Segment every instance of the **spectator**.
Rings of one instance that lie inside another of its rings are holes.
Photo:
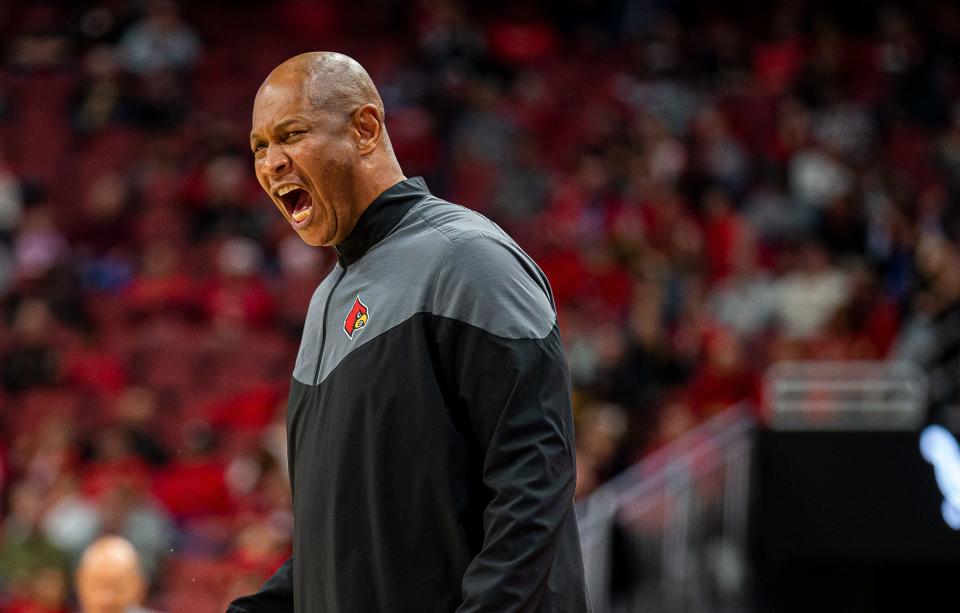
[[[724,325],[739,335],[747,339],[752,339],[767,329],[773,319],[775,294],[773,281],[769,275],[759,267],[756,243],[746,234],[736,247],[732,257],[731,274],[717,285],[711,293],[709,303],[713,315]]]
[[[170,70],[185,71],[191,68],[198,59],[200,52],[200,44],[192,29],[180,19],[179,7],[174,0],[151,0],[147,3],[144,17],[130,28],[121,41],[121,49],[122,59],[127,69],[138,75],[150,75]]]
[[[582,412],[582,417],[578,420],[577,429],[580,434],[577,439],[577,484],[575,497],[579,499],[588,496],[598,485],[623,468],[623,446],[627,432],[627,416],[621,408],[615,405],[586,406]]]
[[[107,45],[99,45],[90,49],[83,58],[84,73],[83,80],[75,92],[71,101],[72,120],[73,126],[78,132],[86,134],[95,132],[106,127],[109,123],[119,121],[128,117],[129,111],[121,77],[120,66],[117,49]]]
[[[11,338],[0,358],[0,374],[3,384],[8,390],[17,391],[53,383],[59,376],[61,367],[58,353],[54,345],[53,328],[55,324],[49,307],[44,301],[36,299],[27,299],[20,303],[14,313]]]
[[[11,601],[4,604],[4,610],[19,613],[63,613],[66,593],[66,580],[67,556],[44,537],[39,525],[44,511],[44,499],[41,487],[35,483],[24,481],[14,486],[11,493],[10,512],[5,521],[0,543],[0,585]]]
[[[147,585],[143,572],[140,567],[137,552],[131,543],[120,537],[108,536],[97,540],[85,551],[76,572],[77,595],[82,613],[149,613],[141,605],[145,599]]]
[[[821,331],[823,326],[843,303],[847,295],[847,285],[845,275],[831,264],[829,255],[821,245],[815,242],[809,241],[799,250],[796,268],[787,274],[777,283],[775,290],[775,317],[784,336],[790,339],[809,339]]]

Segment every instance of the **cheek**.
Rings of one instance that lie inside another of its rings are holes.
[[[349,150],[342,143],[332,140],[311,143],[298,153],[299,160],[295,160],[311,177],[317,190],[325,195],[334,196],[340,191],[345,180],[345,169],[351,167],[351,161],[349,157]]]
[[[258,183],[265,193],[269,194],[269,185],[264,174],[260,172],[259,165],[255,165],[254,170],[254,174],[256,179]]]
[[[340,159],[330,159],[320,170],[318,178],[319,182],[318,189],[323,193],[328,206],[336,211],[340,212],[353,206],[352,200],[353,194],[353,167],[350,162]]]

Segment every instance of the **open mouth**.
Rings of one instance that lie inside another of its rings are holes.
[[[283,204],[293,221],[297,223],[304,221],[309,216],[312,205],[312,198],[306,190],[297,186],[288,185],[282,187],[277,191],[277,195]]]

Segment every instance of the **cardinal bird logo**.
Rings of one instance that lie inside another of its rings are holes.
[[[352,340],[355,333],[367,324],[369,317],[368,307],[362,302],[358,294],[352,307],[344,322],[343,328],[348,337]]]

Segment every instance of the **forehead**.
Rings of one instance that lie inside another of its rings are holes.
[[[286,80],[277,82],[268,81],[259,90],[254,101],[252,116],[252,129],[254,133],[268,132],[278,123],[296,116],[305,116],[312,115],[313,107],[306,93],[306,88],[302,82],[291,82]]]
[[[114,583],[118,582],[135,584],[138,574],[137,568],[128,563],[111,562],[92,565],[84,568],[79,572],[77,577],[78,583],[87,585],[105,583],[103,582]]]

